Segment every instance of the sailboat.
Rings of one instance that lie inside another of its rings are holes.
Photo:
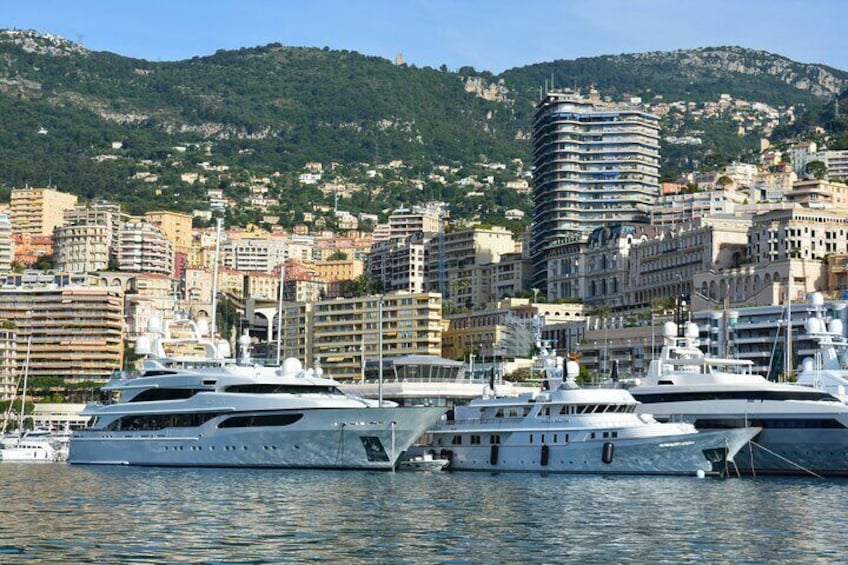
[[[24,430],[25,404],[26,393],[31,346],[31,336],[27,344],[27,352],[24,366],[23,383],[17,433],[6,436],[0,449],[0,462],[54,462],[62,460],[61,452],[54,447],[51,441],[49,430]]]

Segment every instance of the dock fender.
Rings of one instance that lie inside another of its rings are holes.
[[[611,464],[614,458],[615,445],[611,442],[604,442],[602,450],[602,462],[606,464]]]

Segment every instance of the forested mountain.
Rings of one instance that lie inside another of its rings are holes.
[[[0,31],[0,187],[52,184],[88,198],[106,197],[127,203],[135,210],[167,204],[157,200],[157,185],[136,180],[140,162],[162,162],[178,144],[204,147],[207,160],[256,175],[300,170],[307,161],[378,164],[397,159],[420,166],[529,158],[529,117],[546,81],[558,87],[596,88],[604,97],[641,96],[644,102],[713,101],[721,94],[777,107],[795,105],[810,123],[829,119],[825,109],[848,84],[848,73],[818,65],[803,65],[776,55],[734,47],[562,60],[509,70],[497,76],[465,67],[456,72],[402,65],[348,51],[271,45],[227,51],[176,62],[151,62],[104,52],[93,52],[60,37],[16,30]],[[205,205],[201,188],[188,187],[179,193],[180,208]],[[178,182],[179,162],[159,171],[159,185]],[[691,151],[715,152],[724,134],[711,138],[707,132],[703,146]],[[666,165],[669,172],[693,162],[691,156],[676,154]],[[724,144],[729,158],[744,150],[749,139],[734,140],[739,146]],[[121,154],[103,157],[114,142],[121,142]]]

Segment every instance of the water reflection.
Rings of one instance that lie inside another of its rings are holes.
[[[689,478],[622,478],[480,474],[175,469],[3,464],[0,468],[0,495],[5,514],[0,529],[0,563],[148,563],[153,562],[276,563],[305,561],[407,563],[579,562],[584,563],[712,563],[839,562],[846,523],[842,502],[848,493],[848,482],[789,479],[700,480]]]

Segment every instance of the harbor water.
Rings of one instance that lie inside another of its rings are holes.
[[[718,479],[427,472],[357,472],[238,469],[188,469],[68,466],[61,464],[28,465],[11,463],[0,466],[0,563],[456,563],[844,563],[848,524],[844,501],[848,498],[848,481],[795,478]]]

